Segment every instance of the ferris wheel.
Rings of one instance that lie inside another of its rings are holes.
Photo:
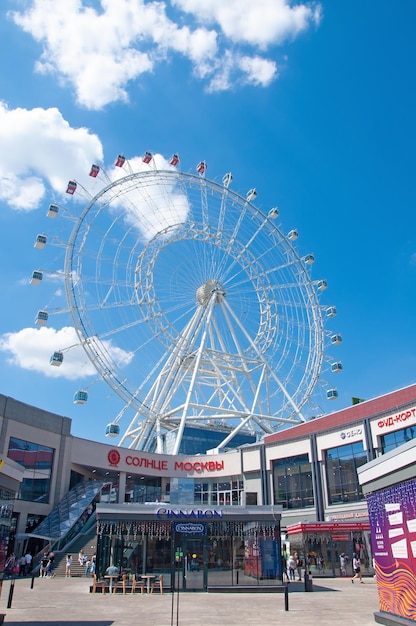
[[[142,157],[146,168],[135,172],[121,154],[114,165],[122,169],[122,177],[112,180],[94,164],[89,175],[104,181],[99,191],[87,200],[82,212],[76,217],[66,247],[64,277],[67,305],[79,341],[100,376],[120,397],[126,406],[107,427],[108,436],[121,435],[120,423],[129,413],[133,415],[118,443],[136,450],[166,452],[165,438],[169,433],[173,443],[169,452],[178,454],[187,427],[222,432],[221,448],[230,445],[238,432],[257,438],[311,418],[309,406],[324,368],[326,344],[341,344],[341,336],[325,330],[326,319],[336,316],[336,307],[321,304],[321,295],[327,286],[325,280],[311,280],[312,254],[301,257],[294,246],[298,231],[282,232],[276,206],[264,213],[254,203],[257,193],[253,188],[243,195],[231,190],[232,175],[228,172],[219,183],[206,177],[206,162],[199,162],[194,174],[180,171],[177,154],[160,166],[149,151]],[[63,365],[63,351],[58,350],[51,356],[51,365]],[[35,322],[41,325],[48,323],[48,311],[39,311]],[[76,181],[69,181],[67,192],[71,195],[80,191]],[[84,389],[74,399],[79,403],[86,403],[88,395]],[[333,386],[325,391],[328,399],[337,398],[338,391]],[[338,360],[329,365],[332,372],[342,371],[342,364]],[[32,284],[42,281],[42,271],[32,273]],[[51,204],[47,216],[54,218],[60,207]]]

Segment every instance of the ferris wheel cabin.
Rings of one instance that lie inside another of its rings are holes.
[[[176,154],[173,154],[169,161],[169,164],[173,166],[174,166],[178,165],[180,158],[179,160],[179,155],[175,153]]]
[[[91,167],[89,174],[90,177],[96,178],[98,175],[100,171],[100,167],[98,165],[94,164]]]
[[[320,291],[326,290],[328,286],[327,281],[325,280],[319,280],[317,284],[317,289]]]
[[[146,151],[142,158],[142,160],[145,164],[149,164],[151,161],[153,157],[152,153],[150,151]]]
[[[57,217],[59,209],[58,205],[54,204],[51,204],[48,209],[46,216],[51,219],[53,219]]]
[[[125,163],[126,159],[124,155],[120,154],[117,158],[115,162],[115,166],[118,167],[123,167],[124,163]]]
[[[288,233],[287,238],[291,241],[297,240],[299,236],[298,231],[295,229],[293,229]]]
[[[314,263],[315,262],[315,258],[313,254],[309,254],[304,257],[304,262],[308,265],[310,265]]]
[[[44,235],[38,234],[40,235],[37,235],[34,247],[38,249],[43,249],[45,246],[47,241],[47,237]]]
[[[43,310],[39,310],[36,316],[35,320],[35,324],[39,326],[44,326],[47,324],[48,318],[48,312]]]
[[[63,360],[63,353],[58,351],[57,351],[53,353],[53,354],[50,358],[50,365],[59,367],[62,364]]]
[[[116,423],[111,423],[106,426],[105,435],[109,437],[115,437],[119,436],[120,432],[120,426]]]
[[[338,392],[336,388],[327,390],[326,394],[328,400],[333,400],[338,398]]]
[[[84,390],[80,390],[75,393],[73,403],[76,404],[81,405],[85,404],[88,400],[88,393]]]
[[[331,371],[334,373],[338,373],[342,371],[343,370],[343,366],[341,362],[335,362],[331,364]]]
[[[342,343],[342,336],[339,334],[335,334],[331,336],[331,343],[334,345],[338,345]]]
[[[268,213],[268,217],[271,219],[277,219],[277,218],[279,215],[279,211],[277,207],[274,207],[270,209]]]
[[[205,173],[207,166],[205,161],[201,161],[197,166],[196,170],[197,170],[198,173],[202,175],[203,174]]]
[[[74,181],[69,181],[67,186],[66,193],[70,195],[73,195],[75,192],[77,188],[77,183]]]
[[[33,285],[39,285],[41,282],[43,278],[43,274],[41,271],[35,270],[34,272],[33,270],[32,276],[30,280],[30,283]]]
[[[336,316],[337,315],[337,311],[335,306],[331,306],[326,309],[326,313],[327,317],[331,318]]]

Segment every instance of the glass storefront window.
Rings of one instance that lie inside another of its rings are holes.
[[[411,426],[387,434],[381,437],[380,440],[382,451],[382,455],[413,439],[416,438],[416,427]]]
[[[49,496],[52,470],[53,466],[54,452],[52,448],[31,442],[11,437],[9,442],[8,457],[21,465],[25,468],[24,476],[20,487],[19,498],[28,501],[45,503],[49,501]]]
[[[156,477],[129,476],[126,481],[125,496],[125,501],[128,502],[142,503],[151,502],[158,502],[162,500],[161,478]]]
[[[286,509],[306,508],[314,506],[314,501],[311,464],[307,454],[304,454],[274,461],[273,468],[274,504],[282,505]]]
[[[196,531],[192,532],[192,523],[187,519],[185,524],[175,521],[141,520],[139,510],[136,517],[125,524],[101,520],[98,512],[97,572],[102,576],[109,564],[115,566],[131,579],[133,575],[162,575],[164,587],[193,591],[205,591],[211,586],[221,585],[234,586],[240,585],[263,586],[279,584],[282,575],[280,554],[281,550],[280,524],[273,520],[259,522],[254,519],[221,522],[201,521],[195,524]]]
[[[242,497],[244,489],[244,484],[242,480],[233,480],[218,482],[214,482],[210,485],[209,483],[202,484],[202,500],[200,500],[203,504],[224,505],[228,506],[231,505],[238,506],[242,504]]]
[[[365,499],[360,485],[358,480],[357,469],[367,462],[367,456],[363,446],[363,442],[358,442],[329,449],[325,452],[325,467],[327,482],[327,486],[328,504],[337,504],[360,501]]]

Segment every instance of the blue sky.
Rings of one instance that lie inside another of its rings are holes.
[[[414,73],[416,4],[411,0],[396,3],[385,0],[345,0],[310,3],[264,0],[253,3],[247,0],[180,0],[158,3],[135,0],[102,1],[4,0],[0,8],[0,47],[3,60],[0,85],[0,221],[3,285],[0,315],[0,392],[20,400],[72,418],[74,434],[104,442],[104,428],[123,406],[104,383],[92,384],[89,366],[76,362],[77,372],[50,367],[43,354],[33,321],[37,310],[45,305],[65,309],[60,280],[35,288],[28,283],[32,272],[41,262],[32,242],[45,229],[45,213],[50,202],[69,203],[65,190],[69,178],[80,180],[95,160],[109,170],[120,152],[133,161],[147,149],[168,159],[173,152],[180,153],[182,170],[192,172],[201,159],[208,163],[207,177],[220,181],[225,172],[233,171],[233,189],[242,194],[254,186],[257,190],[256,206],[265,211],[278,204],[284,229],[297,228],[300,235],[296,245],[301,254],[315,253],[314,277],[328,280],[324,301],[337,307],[337,319],[331,321],[331,329],[342,334],[343,342],[334,356],[343,362],[344,371],[335,378],[339,399],[322,407],[328,412],[351,405],[351,397],[371,398],[416,382],[416,349],[414,316],[416,265],[415,215],[416,111]],[[73,392],[90,385],[90,400],[84,407],[72,404]],[[48,259],[50,272],[62,270],[62,245]],[[50,326],[57,330],[71,323],[63,312]],[[82,198],[74,206],[83,209]]]

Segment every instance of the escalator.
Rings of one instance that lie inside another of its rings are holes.
[[[50,551],[58,551],[62,549],[82,531],[84,527],[89,526],[95,507],[95,501],[107,481],[92,480],[79,483],[69,491],[59,503],[36,528],[34,532],[16,535],[16,539],[25,544],[24,551],[27,547],[30,541],[32,544],[34,539],[42,540],[46,542],[48,546],[43,546],[42,551],[46,549]]]

